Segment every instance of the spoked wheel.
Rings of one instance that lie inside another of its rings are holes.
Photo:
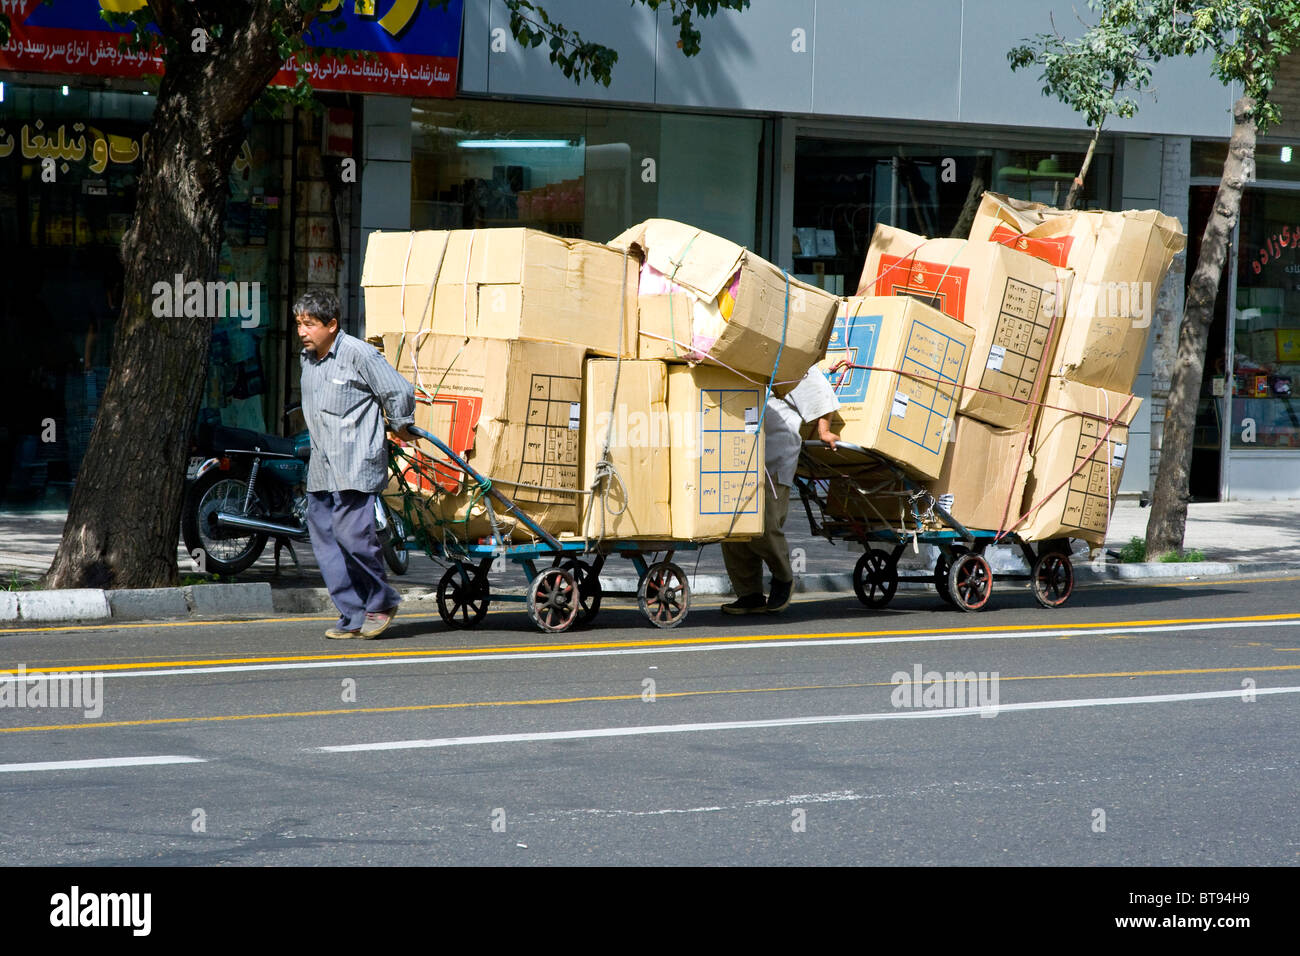
[[[596,616],[599,610],[603,593],[598,574],[593,573],[592,568],[581,560],[574,559],[565,563],[563,567],[572,574],[577,584],[579,608],[577,623],[583,625],[590,623]]]
[[[671,562],[664,561],[652,565],[640,582],[638,589],[638,605],[651,623],[660,628],[673,628],[684,620],[689,610],[690,590],[686,574],[679,566]]]
[[[899,581],[896,564],[883,551],[870,549],[859,558],[854,570],[853,581],[855,591],[860,601],[865,605],[872,608],[883,608],[889,604],[896,592]]]
[[[487,612],[490,601],[490,591],[487,577],[476,568],[467,564],[449,567],[440,580],[437,591],[438,610],[443,620],[449,627],[460,629],[476,627]]]
[[[949,589],[949,577],[950,563],[947,555],[941,553],[936,564],[933,577],[933,581],[936,591],[943,600],[951,606],[956,604]],[[950,548],[954,559],[969,551],[964,546],[956,545]]]
[[[541,572],[531,581],[527,598],[528,615],[540,629],[546,632],[562,632],[571,627],[578,619],[581,608],[577,582],[572,572],[563,567],[552,567]]]
[[[992,574],[990,566],[983,556],[975,553],[967,553],[959,556],[954,560],[949,572],[949,591],[956,605],[964,611],[972,612],[981,610],[986,606],[992,589]]]
[[[1072,566],[1069,556],[1058,552],[1047,552],[1040,555],[1034,564],[1032,571],[1032,588],[1035,598],[1039,604],[1047,608],[1057,608],[1063,606],[1068,600],[1073,590],[1073,575]]]
[[[254,493],[250,504],[248,498],[249,478],[214,469],[193,483],[187,492],[182,512],[182,534],[188,554],[198,562],[200,572],[222,575],[236,575],[255,563],[264,550],[268,537],[266,533],[245,531],[218,524],[217,515],[222,512],[239,516],[266,517],[267,511],[258,494]]]

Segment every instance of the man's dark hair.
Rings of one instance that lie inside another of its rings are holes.
[[[303,315],[309,315],[320,321],[322,325],[327,325],[332,321],[341,321],[341,309],[338,297],[332,292],[322,290],[312,289],[299,296],[294,305],[293,310],[294,316]]]

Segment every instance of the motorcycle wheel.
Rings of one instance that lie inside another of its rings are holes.
[[[198,562],[200,573],[233,575],[244,571],[260,557],[267,542],[268,534],[257,532],[243,532],[218,527],[215,520],[218,510],[233,514],[245,514],[244,505],[248,491],[247,475],[235,475],[215,469],[194,482],[186,492],[182,513],[182,535],[188,555]],[[265,515],[267,510],[255,493],[248,515]]]
[[[379,534],[383,556],[390,569],[396,574],[405,574],[409,568],[409,552],[407,548],[405,523],[403,517],[392,509],[381,497],[379,500],[386,519],[387,528]]]

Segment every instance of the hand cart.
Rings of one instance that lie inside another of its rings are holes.
[[[1030,568],[1029,574],[1001,573],[1000,578],[1029,581],[1036,601],[1045,608],[1059,608],[1069,600],[1074,582],[1068,538],[1041,542],[1037,549],[1014,533],[966,528],[951,515],[944,505],[888,458],[860,446],[840,441],[834,451],[820,441],[804,441],[795,483],[814,535],[862,544],[866,549],[853,570],[854,591],[865,606],[879,609],[890,604],[900,580],[897,564],[907,545],[934,544],[941,552],[931,575],[911,580],[930,580],[942,599],[964,611],[978,611],[987,607],[995,576],[983,552],[991,545],[1005,543],[1017,545]],[[900,506],[896,515],[884,514],[875,502],[892,500]],[[845,497],[854,507],[842,507]]]
[[[695,542],[594,541],[584,538],[560,541],[538,525],[510,499],[438,438],[415,426],[409,431],[432,444],[446,458],[436,462],[393,452],[405,461],[395,470],[403,487],[404,511],[416,542],[433,560],[450,562],[437,587],[438,613],[451,628],[473,628],[481,622],[493,600],[524,603],[531,620],[543,632],[562,632],[577,624],[588,624],[596,617],[604,597],[632,597],[650,622],[661,629],[675,627],[685,619],[690,607],[690,587],[685,571],[672,560],[675,551],[696,550]],[[421,494],[399,477],[411,469],[427,480],[445,476],[449,468],[460,471],[480,492],[495,534],[489,543],[462,543],[449,534],[431,535],[420,516]],[[636,591],[603,591],[599,577],[608,556],[619,555],[631,560],[639,575]],[[524,594],[492,593],[487,573],[500,557],[522,567],[528,588]],[[518,519],[534,538],[533,542],[514,544],[498,531],[495,505]]]

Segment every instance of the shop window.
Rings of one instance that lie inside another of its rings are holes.
[[[1083,159],[1083,154],[928,146],[874,144],[858,141],[803,138],[797,141],[794,215],[795,233],[791,240],[796,275],[836,294],[855,293],[872,234],[877,224],[889,224],[926,237],[965,237],[984,189],[1060,207]],[[1084,208],[1104,205],[1110,174],[1110,156],[1096,155],[1078,205]]]
[[[1262,141],[1257,144],[1255,153],[1256,179],[1260,181],[1300,182],[1300,147],[1282,143]],[[1227,140],[1193,142],[1191,150],[1191,176],[1196,177],[1210,178],[1217,180],[1221,179],[1228,148]]]
[[[749,247],[755,247],[761,120],[637,111],[465,101],[416,101],[412,118],[412,228],[422,229],[530,227],[565,236],[605,242],[636,222],[655,217],[683,220]]]
[[[1236,305],[1233,333],[1232,420],[1231,442],[1232,448],[1300,448],[1300,404],[1294,392],[1300,381],[1300,257],[1295,249],[1300,241],[1300,195],[1255,189],[1244,196],[1238,245]]]
[[[101,91],[6,85],[0,116],[0,254],[7,266],[0,273],[0,507],[64,507],[83,460],[112,365],[115,328],[122,300],[123,273],[117,250],[134,214],[141,151],[155,99],[117,91]],[[276,288],[277,234],[272,203],[280,192],[275,133],[279,123],[253,124],[230,179],[231,194],[218,279],[244,283],[257,289],[258,327],[247,327],[239,315],[216,321],[202,416],[264,430],[276,394],[267,387],[265,371],[275,347],[270,292]]]

